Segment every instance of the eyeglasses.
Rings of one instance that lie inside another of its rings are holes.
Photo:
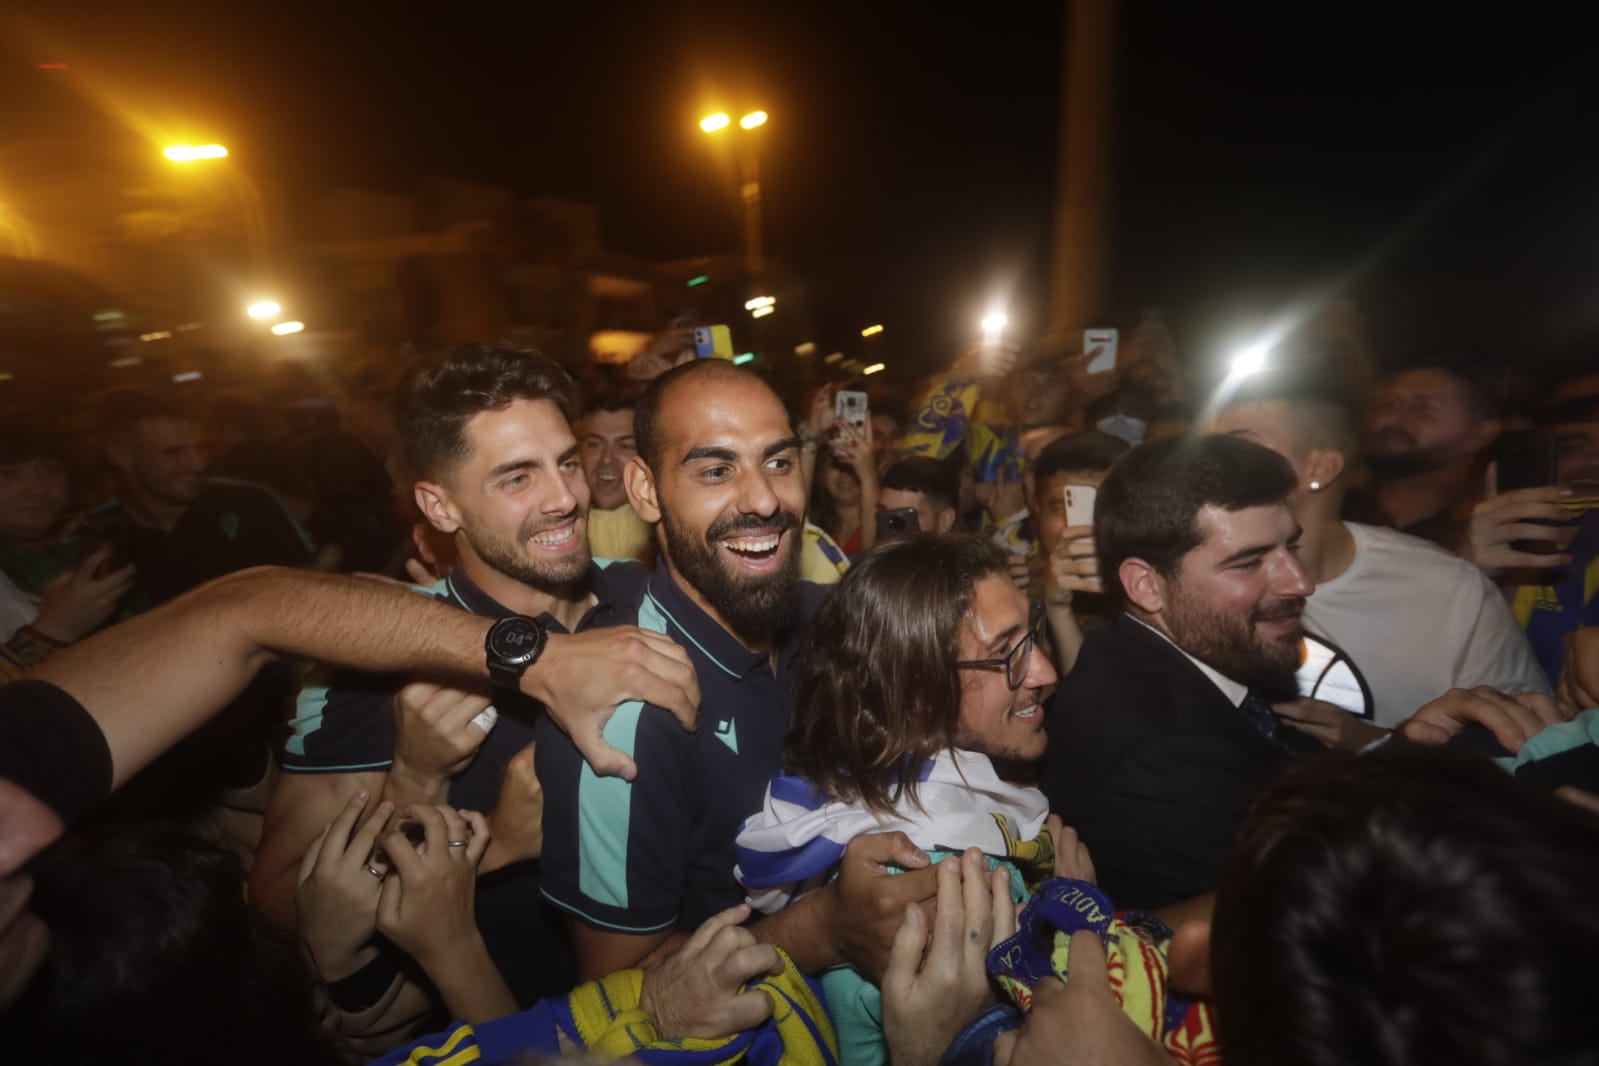
[[[1045,620],[1045,606],[1042,602],[1031,605],[1027,632],[1020,641],[1003,657],[976,660],[958,661],[954,664],[957,669],[1004,669],[1007,685],[1012,689],[1018,689],[1027,675],[1030,653],[1037,643]]]

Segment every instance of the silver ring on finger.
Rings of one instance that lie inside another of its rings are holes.
[[[458,841],[452,840],[446,842],[448,847],[455,848],[465,847],[469,845],[469,840],[460,840]]]
[[[368,872],[377,879],[382,880],[386,875],[386,871],[381,870],[369,863],[365,866]]]

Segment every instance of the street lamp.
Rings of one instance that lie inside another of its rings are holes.
[[[740,195],[744,208],[744,238],[747,270],[753,277],[761,274],[763,263],[760,226],[760,208],[761,198],[756,141],[750,140],[747,149],[737,152],[741,173]],[[728,114],[719,112],[703,118],[699,127],[708,134],[716,133],[731,126]],[[743,131],[752,133],[767,122],[768,114],[760,110],[748,113],[739,120],[739,126]]]
[[[264,210],[259,190],[236,165],[225,163],[219,168],[238,202],[245,222],[246,237],[254,270],[259,274],[265,271],[267,264],[267,230]],[[199,145],[175,145],[165,148],[162,154],[169,161],[180,164],[226,160],[231,156],[227,148],[218,144]]]
[[[247,314],[251,319],[261,320],[274,319],[282,313],[282,307],[279,302],[269,299],[263,299],[250,304],[246,309]]]

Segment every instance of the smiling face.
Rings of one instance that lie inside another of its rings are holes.
[[[146,418],[131,427],[122,438],[107,449],[107,457],[123,476],[131,492],[147,495],[167,504],[177,505],[193,503],[204,488],[209,452],[199,427],[187,419],[167,417]]]
[[[753,376],[711,371],[674,383],[662,398],[658,421],[660,452],[654,474],[641,456],[628,464],[628,491],[633,506],[646,521],[660,521],[662,554],[673,574],[691,597],[749,647],[761,646],[793,625],[798,606],[797,589],[806,490],[799,462],[799,445],[782,404],[766,384]]]
[[[436,529],[455,536],[463,559],[545,592],[562,592],[584,579],[590,562],[586,533],[589,492],[578,455],[578,445],[560,408],[549,400],[517,400],[505,407],[473,416],[464,432],[469,454],[436,482],[418,482],[417,503]]]
[[[1205,541],[1182,558],[1178,572],[1170,581],[1161,577],[1158,621],[1179,647],[1231,679],[1275,696],[1293,696],[1303,632],[1300,617],[1314,586],[1297,556],[1300,528],[1287,504],[1256,507],[1230,512],[1209,504],[1196,516]]]
[[[590,491],[592,506],[604,510],[613,510],[627,504],[627,494],[623,479],[623,471],[628,461],[637,454],[634,437],[633,409],[627,408],[617,411],[596,410],[583,419],[580,426],[580,439],[582,463]]]
[[[1441,469],[1470,458],[1497,434],[1497,423],[1474,416],[1466,384],[1450,374],[1439,370],[1422,369],[1398,373],[1384,382],[1374,395],[1366,423],[1365,455],[1368,464],[1379,478],[1404,478]]]
[[[1017,688],[1010,688],[1004,667],[961,668],[960,722],[956,732],[955,747],[986,754],[1000,764],[1034,763],[1043,757],[1047,743],[1042,703],[1045,688],[1055,682],[1057,674],[1044,651],[1034,643],[1027,653],[1026,672]],[[1030,604],[1006,574],[990,574],[975,585],[972,604],[961,638],[960,659],[964,661],[1005,658],[1027,637]]]

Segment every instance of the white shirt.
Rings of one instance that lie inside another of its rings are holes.
[[[1452,688],[1488,685],[1507,694],[1552,691],[1530,650],[1525,636],[1497,589],[1475,566],[1423,540],[1385,528],[1345,522],[1355,541],[1355,558],[1342,574],[1317,586],[1302,617],[1307,630],[1327,638],[1349,655],[1373,689],[1376,725],[1392,728],[1411,716],[1417,708]]]

